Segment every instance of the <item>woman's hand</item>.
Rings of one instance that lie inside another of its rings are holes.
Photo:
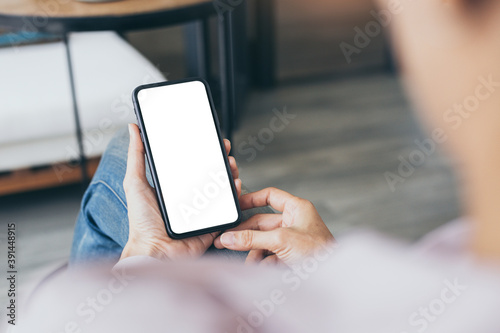
[[[283,213],[279,214],[258,214],[253,216],[236,228],[221,235],[214,243],[217,248],[225,248],[240,251],[250,251],[246,262],[281,262],[290,265],[314,253],[317,248],[333,245],[334,238],[322,220],[314,206],[311,202],[294,196],[284,191],[273,188],[268,188],[260,191],[247,194],[240,197],[240,204],[242,210],[269,205]]]
[[[121,259],[131,256],[142,255],[150,256],[160,259],[173,259],[189,257],[199,257],[211,246],[218,233],[212,233],[180,240],[174,240],[167,235],[154,190],[149,184],[146,177],[144,148],[141,141],[138,127],[134,124],[129,124],[130,140],[126,173],[123,184],[127,200],[129,224],[129,236],[128,241],[122,253]],[[241,191],[241,182],[237,166],[233,157],[228,158],[239,197]],[[228,155],[231,147],[229,140],[224,140],[226,151]]]

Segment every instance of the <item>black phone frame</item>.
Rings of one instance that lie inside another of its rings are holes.
[[[196,78],[188,78],[180,80],[167,81],[149,84],[141,85],[137,87],[133,90],[132,99],[135,113],[138,123],[142,140],[145,150],[148,164],[150,168],[151,174],[158,203],[160,210],[168,236],[174,239],[182,239],[225,230],[233,228],[240,224],[242,215],[234,182],[224,144],[217,115],[208,83],[204,79],[195,77]],[[210,106],[212,117],[216,130],[222,154],[229,180],[238,215],[236,221],[220,225],[179,234],[174,232],[171,228],[156,170],[149,141],[137,95],[142,90],[164,86],[179,84],[194,81],[201,82],[204,86]]]

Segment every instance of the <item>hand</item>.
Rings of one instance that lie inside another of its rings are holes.
[[[247,194],[240,197],[240,204],[242,210],[269,205],[283,213],[281,214],[256,214],[237,227],[221,235],[214,243],[217,248],[225,248],[240,251],[250,251],[246,262],[257,262],[261,261],[265,263],[282,262],[288,265],[295,263],[312,254],[316,249],[333,244],[334,238],[322,220],[314,206],[311,202],[294,196],[284,191],[273,188],[268,188],[263,190]]]
[[[211,246],[218,233],[212,233],[180,240],[174,240],[167,235],[154,190],[147,181],[145,170],[145,154],[143,145],[141,141],[138,127],[134,124],[129,124],[130,140],[126,173],[123,184],[127,200],[129,224],[129,237],[122,253],[121,259],[131,256],[142,255],[150,256],[160,259],[175,259],[189,257],[199,257]],[[234,158],[229,157],[230,165],[238,195],[241,195],[241,180],[237,178],[239,174]],[[229,140],[224,140],[226,152],[229,153],[231,147]]]

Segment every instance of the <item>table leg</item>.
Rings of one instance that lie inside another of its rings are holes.
[[[209,23],[208,18],[188,23],[185,28],[186,53],[187,59],[187,70],[188,76],[193,77],[197,76],[205,79],[210,82],[211,70],[210,50],[209,45]]]
[[[255,76],[257,85],[262,88],[272,88],[275,84],[275,20],[274,16],[275,4],[273,0],[256,0],[256,45],[256,71]]]
[[[233,42],[232,25],[232,11],[228,10],[218,15],[219,54],[220,79],[221,91],[221,102],[223,126],[223,130],[226,138],[232,141],[232,135],[235,110],[235,93],[234,70]]]
[[[86,160],[84,150],[82,132],[81,125],[78,108],[77,101],[73,70],[71,54],[69,42],[69,38],[68,34],[64,34],[63,39],[66,51],[66,53],[70,83],[71,92],[73,107],[74,118],[75,122],[76,134],[78,143],[79,155],[79,160],[81,169],[82,177],[82,186],[84,190],[88,183],[88,177],[86,167]]]
[[[396,64],[394,60],[391,42],[390,41],[387,37],[384,37],[384,66],[387,71],[392,74],[396,74],[397,70],[397,68]]]

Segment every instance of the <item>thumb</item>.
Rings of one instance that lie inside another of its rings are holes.
[[[267,250],[276,253],[283,247],[284,234],[285,230],[283,228],[279,228],[270,231],[248,230],[229,232],[223,233],[220,239],[223,246],[229,249],[239,251],[262,250]]]
[[[130,136],[129,147],[128,151],[127,168],[126,173],[124,181],[124,185],[133,183],[138,180],[142,182],[147,181],[145,173],[145,162],[144,147],[141,140],[140,135],[139,128],[134,124],[129,124],[128,128]]]

